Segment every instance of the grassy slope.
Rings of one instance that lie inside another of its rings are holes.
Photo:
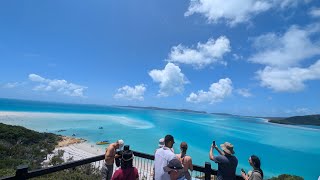
[[[320,115],[308,115],[306,116],[297,116],[281,119],[273,119],[269,120],[269,122],[283,124],[300,125],[311,125],[320,126]]]

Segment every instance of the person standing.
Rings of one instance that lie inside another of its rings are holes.
[[[211,160],[218,164],[218,168],[217,177],[218,180],[235,180],[236,178],[236,169],[238,164],[238,160],[234,154],[235,154],[233,145],[231,143],[227,142],[224,142],[226,143],[220,145],[222,149],[222,151],[214,144],[211,145],[211,150],[210,148],[209,156],[210,160]],[[215,148],[219,153],[221,155],[216,156],[215,157],[213,152]]]
[[[139,178],[139,176],[137,168],[133,167],[133,158],[134,160],[133,152],[130,150],[125,150],[122,154],[121,164],[121,168],[117,169],[113,175],[112,178],[112,180],[138,180]]]
[[[103,163],[101,171],[102,179],[103,180],[110,180],[112,176],[114,164],[115,158],[117,158],[121,157],[121,155],[117,155],[116,152],[117,149],[121,149],[124,145],[124,141],[120,139],[121,140],[118,140],[114,143],[110,144],[106,150],[104,163]]]
[[[244,179],[245,180],[263,180],[263,172],[261,168],[260,169],[261,163],[260,158],[255,155],[251,155],[253,156],[250,156],[248,161],[249,163],[253,168],[251,175],[249,177],[245,172],[241,171],[243,172],[241,174]]]
[[[187,180],[191,180],[191,176],[189,170],[192,171],[193,171],[192,158],[185,153],[187,153],[188,145],[186,142],[182,142],[180,145],[180,152],[181,150],[180,154],[177,154],[176,156],[178,160],[182,163],[184,171],[185,177]]]
[[[166,172],[165,172],[163,168],[168,165],[168,164],[172,159],[176,159],[176,157],[174,153],[172,152],[171,147],[172,149],[174,142],[175,144],[174,139],[172,135],[166,135],[164,139],[164,147],[157,149],[156,153],[155,154],[154,167],[155,165],[155,180],[170,180],[170,175]]]

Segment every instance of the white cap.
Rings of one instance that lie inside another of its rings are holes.
[[[119,145],[119,149],[121,149],[124,145],[124,141],[121,139],[117,141]]]
[[[164,147],[164,138],[160,138],[162,139],[159,139],[159,146],[158,144],[159,148],[160,148]]]

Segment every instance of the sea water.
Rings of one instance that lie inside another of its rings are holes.
[[[205,114],[185,112],[117,107],[90,105],[83,105],[41,102],[6,99],[0,99],[0,111],[10,111],[10,113],[0,113],[0,121],[7,124],[18,125],[41,132],[50,132],[63,135],[70,136],[74,134],[79,138],[83,138],[92,143],[104,140],[115,141],[118,139],[123,139],[125,144],[129,144],[131,149],[151,154],[153,154],[158,144],[158,140],[168,134],[174,135],[175,140],[174,149],[176,153],[179,153],[179,144],[183,141],[187,142],[189,147],[187,152],[192,158],[194,164],[202,165],[206,162],[210,162],[208,154],[212,141],[215,140],[217,144],[221,144],[227,141],[232,143],[235,149],[236,155],[239,161],[237,172],[239,175],[241,167],[248,171],[251,169],[248,160],[249,156],[254,154],[260,157],[262,162],[262,167],[266,178],[286,173],[302,176],[306,179],[317,179],[320,174],[320,145],[319,141],[320,137],[320,129],[310,126],[306,127],[283,125],[268,123],[265,119],[248,117]],[[217,169],[217,165],[213,162],[211,162],[213,168]],[[217,155],[217,151],[213,152]]]

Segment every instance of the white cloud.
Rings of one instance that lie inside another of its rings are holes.
[[[226,21],[231,27],[239,23],[247,22],[253,17],[258,14],[265,12],[273,8],[278,8],[283,9],[288,7],[292,7],[297,6],[299,2],[303,2],[303,0],[226,0],[228,1],[222,0],[191,0],[188,10],[185,14],[185,16],[189,16],[198,13],[202,15],[207,19],[209,23],[217,23],[221,21]]]
[[[87,89],[87,87],[71,83],[69,83],[65,80],[51,79],[47,79],[40,76],[36,74],[29,74],[29,80],[35,82],[40,83],[33,88],[33,90],[38,91],[54,91],[65,95],[79,97],[84,97],[84,95],[83,94],[85,89]]]
[[[312,17],[320,17],[320,8],[312,8],[309,13]]]
[[[232,55],[234,60],[239,60],[243,59],[243,56],[241,55],[235,54],[235,53]]]
[[[285,34],[281,35],[276,35],[275,33],[271,33],[257,37],[254,41],[254,45],[258,50],[258,52],[248,59],[250,61],[256,63],[272,66],[282,67],[286,67],[295,66],[305,59],[310,58],[316,55],[320,55],[320,46],[316,42],[312,42],[311,37],[313,34],[319,32],[319,26],[311,26],[305,29],[302,29],[296,26],[291,26]]]
[[[117,92],[114,96],[114,98],[118,99],[135,100],[140,100],[140,101],[144,100],[144,93],[146,90],[146,88],[144,84],[140,84],[133,87],[131,87],[127,85],[122,87],[117,90]]]
[[[223,59],[224,54],[230,52],[230,42],[228,38],[224,36],[222,36],[215,40],[211,38],[205,43],[204,44],[199,42],[198,43],[196,48],[189,48],[182,45],[181,44],[177,46],[172,47],[171,51],[168,58],[168,61],[172,62],[188,64],[193,65],[196,67],[200,68],[207,65],[214,63],[221,62],[219,63],[224,63],[222,57]]]
[[[3,85],[3,88],[13,88],[17,87],[21,85],[22,84],[18,82],[14,82],[12,83],[7,83]]]
[[[294,92],[302,90],[305,88],[305,81],[312,80],[319,80],[320,78],[320,60],[319,60],[314,64],[312,65],[307,68],[293,67],[284,68],[272,67],[268,66],[263,69],[264,70],[259,70],[257,73],[258,78],[261,80],[261,85],[272,89],[275,91],[290,92]]]
[[[312,114],[312,111],[308,108],[303,107],[301,108],[291,109],[285,110],[285,113],[293,115],[294,114],[299,115],[303,115]]]
[[[216,83],[211,84],[209,91],[205,92],[207,91],[200,90],[196,93],[194,93],[192,92],[186,99],[187,102],[198,103],[207,102],[211,104],[217,102],[221,102],[222,100],[230,95],[231,95],[233,87],[232,86],[232,81],[228,78],[224,78],[226,79],[221,79]]]
[[[236,92],[240,95],[244,97],[251,97],[252,95],[249,90],[250,89],[246,89],[242,88],[244,89],[237,89]]]
[[[34,74],[29,74],[29,80],[36,82],[45,82],[45,78],[42,77],[38,75]]]
[[[320,65],[319,61],[308,67],[303,67],[304,61],[309,60],[320,55],[320,43],[319,39],[320,25],[316,24],[313,24],[301,29],[297,26],[292,26],[283,34],[269,33],[258,37],[254,39],[253,45],[257,50],[258,52],[252,55],[249,59],[250,62],[266,65],[263,69],[256,72],[257,78],[261,81],[261,85],[279,92],[295,92],[303,90],[305,87],[305,82],[309,80],[320,80]]]
[[[298,108],[297,107],[296,112],[302,114],[307,114],[311,113],[311,110],[307,108]]]
[[[169,62],[165,67],[163,70],[159,70],[155,69],[150,71],[149,74],[153,80],[155,82],[159,82],[160,84],[159,86],[160,88],[158,96],[162,96],[164,97],[175,94],[184,92],[184,84],[185,84],[189,83],[185,76],[181,71],[181,70],[178,66],[174,64]]]

